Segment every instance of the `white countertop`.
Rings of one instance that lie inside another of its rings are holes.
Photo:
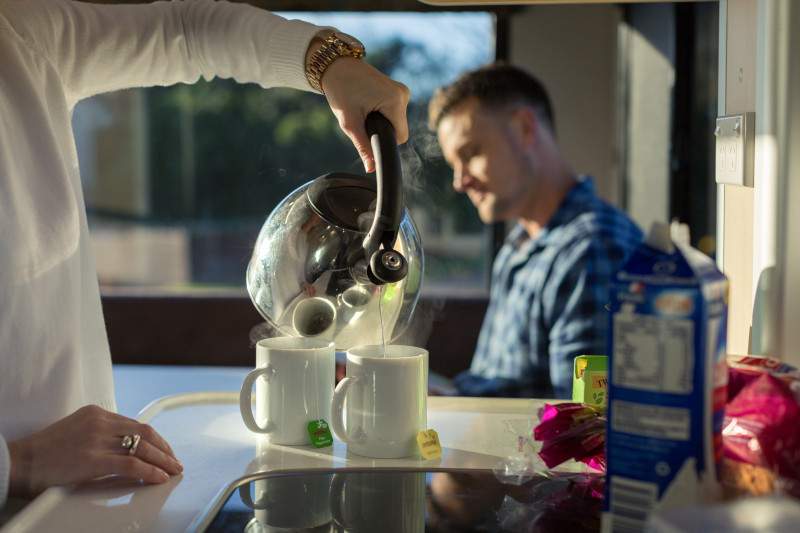
[[[117,406],[117,411],[125,416],[134,417],[150,403],[162,397],[185,393],[216,391],[238,391],[247,373],[252,369],[247,367],[197,366],[144,365],[114,365],[114,381]]]
[[[428,426],[438,432],[443,449],[442,457],[426,463],[422,458],[372,459],[348,453],[344,444],[335,439],[333,446],[316,450],[311,446],[275,446],[246,429],[239,413],[238,391],[249,368],[143,366],[127,365],[114,368],[118,408],[120,412],[149,423],[167,439],[184,465],[185,472],[163,485],[141,485],[126,479],[108,478],[79,487],[50,489],[30,504],[2,529],[3,533],[37,531],[134,531],[167,532],[185,531],[203,512],[225,487],[244,476],[260,472],[325,470],[343,468],[378,467],[429,467],[491,469],[516,450],[517,436],[509,430],[509,421],[525,421],[530,404],[529,400],[429,397]]]

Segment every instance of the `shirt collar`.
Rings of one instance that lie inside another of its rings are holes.
[[[505,241],[518,248],[534,246],[541,247],[546,245],[553,229],[571,220],[584,210],[587,204],[595,195],[595,186],[592,176],[580,176],[575,184],[570,190],[558,208],[553,214],[547,224],[539,233],[536,238],[531,239],[523,226],[519,223],[511,230]]]

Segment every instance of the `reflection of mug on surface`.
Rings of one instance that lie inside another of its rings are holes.
[[[308,422],[326,418],[334,387],[334,345],[328,341],[311,338],[278,337],[259,341],[256,347],[256,368],[245,377],[240,394],[240,409],[243,420],[251,431],[266,434],[269,441],[276,444],[304,445],[310,443],[307,428]],[[256,413],[254,418],[250,401],[254,383],[256,387]]]
[[[333,474],[299,474],[281,475],[257,480],[239,487],[239,494],[244,504],[255,511],[254,515],[260,525],[272,528],[308,529],[327,524],[331,521],[329,495]]]
[[[334,522],[346,532],[416,533],[425,531],[425,472],[383,472],[358,472],[336,473],[333,477],[330,492],[330,509]]]
[[[338,438],[347,445],[347,450],[360,455],[377,458],[394,458],[418,455],[417,432],[427,430],[428,353],[425,349],[411,346],[393,345],[383,345],[372,345],[351,348],[347,353],[346,376],[336,388],[331,406],[331,427]],[[346,399],[346,424],[344,415]]]

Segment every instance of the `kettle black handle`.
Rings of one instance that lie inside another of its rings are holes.
[[[375,284],[392,283],[403,279],[407,272],[407,264],[405,258],[393,249],[404,213],[402,174],[399,152],[392,124],[386,117],[377,111],[373,111],[366,117],[366,129],[371,142],[376,166],[377,198],[375,217],[363,244],[366,257],[370,264],[369,275]]]

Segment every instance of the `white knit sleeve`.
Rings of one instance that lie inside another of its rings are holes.
[[[0,509],[5,507],[8,497],[10,474],[10,455],[7,443],[1,433],[0,435]]]
[[[311,91],[305,75],[305,55],[309,42],[323,28],[298,20],[288,20],[263,9],[242,3],[233,3],[222,0],[189,0],[159,1],[141,4],[101,4],[69,0],[38,0],[34,2],[8,2],[3,11],[14,27],[57,68],[68,99],[74,102],[91,95],[124,88],[196,82],[199,78],[232,78],[241,83],[256,83],[264,87],[281,86]]]

